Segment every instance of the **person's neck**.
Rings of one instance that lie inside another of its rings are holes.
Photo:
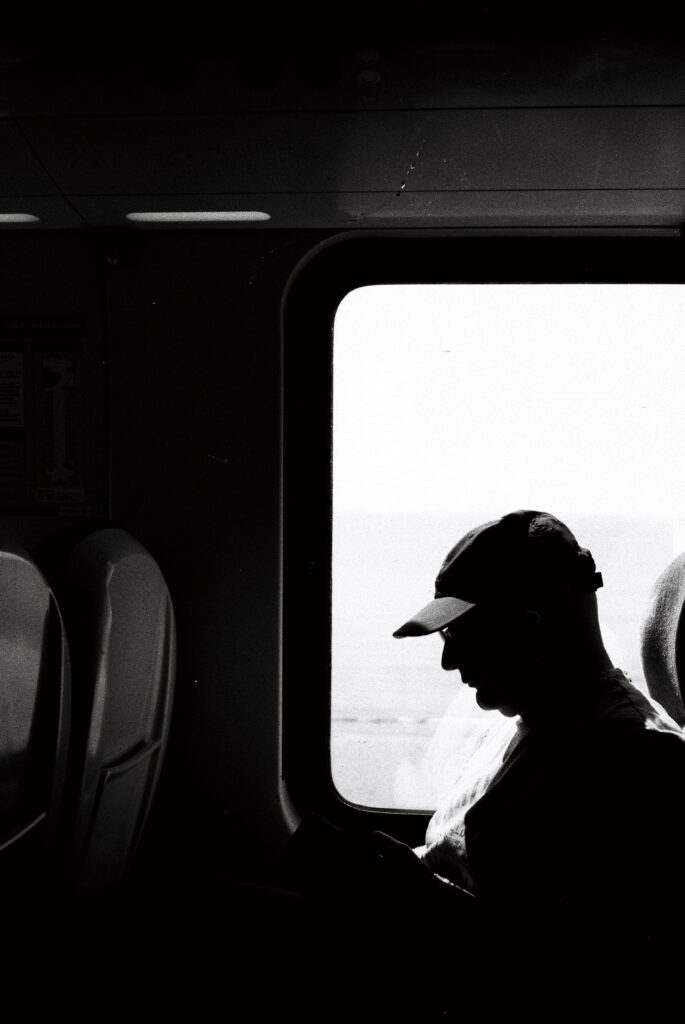
[[[530,709],[520,712],[520,720],[526,728],[549,722],[559,722],[569,715],[569,711],[593,699],[602,688],[607,674],[616,669],[603,647],[563,664],[557,661],[553,661],[543,667],[540,673],[541,685],[538,691],[538,699]]]

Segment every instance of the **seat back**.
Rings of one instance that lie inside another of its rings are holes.
[[[641,627],[641,654],[644,674],[650,694],[656,699],[678,724],[685,726],[685,703],[683,698],[685,679],[685,552],[672,561],[658,579],[653,587]]]
[[[50,587],[30,555],[4,532],[0,530],[0,898],[5,912],[10,905],[24,916],[34,910],[44,910],[51,895],[50,880],[65,776],[69,731],[70,690],[68,653],[62,619]]]
[[[127,531],[105,527],[82,537],[50,570],[64,618],[72,659],[73,715],[63,823],[67,878],[72,909],[96,912],[109,906],[118,892],[137,847],[157,784],[169,730],[175,675],[175,628],[173,610],[167,587],[156,561]]]

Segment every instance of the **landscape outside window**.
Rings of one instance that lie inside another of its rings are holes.
[[[639,652],[639,626],[652,584],[671,559],[685,548],[685,476],[680,469],[685,448],[685,411],[681,383],[685,375],[685,287],[678,285],[372,285],[349,293],[337,309],[334,331],[332,638],[331,760],[334,783],[344,799],[368,806],[431,810],[465,765],[516,722],[480,709],[457,673],[440,670],[440,637],[395,640],[391,632],[433,596],[433,579],[446,552],[467,529],[518,508],[535,508],[558,515],[593,553],[606,585],[598,593],[603,632],[613,661],[644,689]]]

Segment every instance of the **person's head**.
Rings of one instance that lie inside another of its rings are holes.
[[[597,614],[596,589],[603,584],[590,552],[580,547],[570,530],[556,518],[544,512],[522,510],[470,530],[448,553],[436,578],[434,599],[394,633],[395,637],[416,636],[439,632],[443,639],[442,666],[447,670],[460,669],[463,681],[476,688],[478,703],[485,708],[497,708],[505,714],[529,716],[566,696],[564,685],[576,674],[584,675],[611,665],[602,643]]]

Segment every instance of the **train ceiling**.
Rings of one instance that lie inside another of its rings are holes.
[[[146,214],[213,214],[221,227],[385,228],[390,227],[631,227],[678,228],[685,219],[685,53],[680,34],[567,32],[563,38],[507,32],[500,28],[427,35],[339,34],[295,38],[249,35],[219,39],[50,43],[0,42],[0,223],[27,229],[128,225],[135,231]],[[10,218],[22,214],[29,219],[18,225]]]

